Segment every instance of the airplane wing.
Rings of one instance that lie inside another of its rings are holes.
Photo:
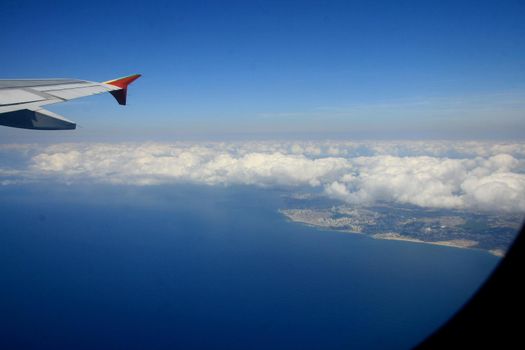
[[[42,130],[70,130],[76,128],[76,124],[57,114],[41,108],[46,105],[62,102],[82,97],[108,92],[112,94],[119,104],[126,105],[127,89],[128,85],[141,76],[140,74],[133,75],[100,83],[81,80],[65,79],[15,80],[0,80],[0,125],[19,128]]]

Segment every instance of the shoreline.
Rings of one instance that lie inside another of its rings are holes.
[[[343,233],[349,234],[360,235],[374,239],[381,240],[388,240],[401,241],[413,243],[426,244],[455,248],[477,250],[486,252],[498,258],[505,258],[506,252],[501,249],[490,249],[476,248],[475,246],[479,243],[475,241],[463,239],[444,241],[424,241],[416,238],[412,238],[400,235],[400,234],[391,232],[383,233],[378,233],[370,235],[366,233],[347,230],[340,230],[329,227],[322,226],[307,222],[294,220],[289,216],[279,211],[286,217],[287,221],[291,222],[295,224],[299,224],[319,230]]]
[[[469,240],[457,239],[459,240],[439,241],[424,241],[419,239],[406,237],[393,233],[380,233],[368,236],[374,239],[383,240],[387,240],[404,241],[413,243],[426,244],[449,247],[454,248],[465,249],[478,250],[486,252],[494,256],[502,258],[505,256],[505,252],[501,249],[493,249],[489,250],[475,247],[479,242]]]

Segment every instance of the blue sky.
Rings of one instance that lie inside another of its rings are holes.
[[[282,137],[423,138],[518,138],[525,125],[525,5],[518,1],[442,1],[328,2],[293,1],[189,2],[165,1],[43,2],[5,1],[0,16],[2,51],[0,59],[0,78],[69,77],[99,81],[134,73],[145,75],[131,88],[130,105],[125,108],[115,105],[110,96],[97,96],[51,107],[55,111],[79,123],[82,128],[74,133],[53,133],[45,136],[32,132],[2,128],[0,134],[3,140],[64,139],[147,139],[245,137],[278,138]]]

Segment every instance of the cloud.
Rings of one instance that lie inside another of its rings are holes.
[[[323,180],[330,179],[336,174],[349,166],[348,160],[340,158],[326,158],[312,159],[300,154],[287,154],[274,150],[264,152],[256,151],[251,152],[221,144],[211,146],[150,144],[144,145],[117,145],[98,144],[94,145],[68,146],[66,150],[53,147],[33,157],[30,166],[33,171],[48,174],[56,174],[69,179],[75,178],[82,179],[87,178],[102,182],[133,184],[146,184],[184,182],[192,182],[210,184],[243,184],[270,185],[274,184],[295,186],[300,185],[319,186]]]
[[[341,141],[297,142],[268,142],[173,143],[113,144],[60,144],[42,148],[31,145],[12,145],[0,146],[0,154],[17,154],[26,161],[9,167],[0,163],[0,180],[2,185],[9,185],[23,180],[44,181],[51,179],[67,182],[92,182],[137,185],[192,183],[211,185],[225,185],[238,184],[264,186],[308,187],[322,191],[326,196],[353,204],[368,204],[380,201],[396,202],[434,208],[450,208],[476,210],[525,212],[525,145],[520,143],[460,142],[345,142]]]
[[[454,159],[422,156],[412,157],[379,156],[369,157],[359,157],[351,161],[357,173],[342,177],[339,181],[325,185],[325,192],[331,197],[341,199],[354,204],[382,201],[391,201],[416,205],[425,207],[513,211],[520,212],[525,211],[525,174],[516,172],[521,162],[509,155],[502,154],[488,158],[462,159]]]

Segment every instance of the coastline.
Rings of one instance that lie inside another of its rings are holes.
[[[505,257],[506,251],[500,248],[490,249],[485,249],[477,247],[479,243],[478,241],[466,239],[456,239],[436,241],[425,241],[420,239],[402,235],[396,232],[389,232],[370,234],[364,233],[359,225],[355,225],[356,229],[354,230],[346,228],[341,230],[338,226],[348,226],[347,222],[340,223],[340,219],[332,219],[326,211],[316,213],[308,209],[292,209],[294,210],[279,209],[278,212],[283,215],[287,220],[296,224],[300,224],[322,230],[332,231],[351,234],[356,234],[366,236],[374,239],[402,241],[414,243],[429,244],[464,249],[473,249],[483,251],[500,258]],[[304,214],[305,211],[312,216],[306,219],[299,214]]]
[[[446,241],[425,241],[413,238],[405,237],[400,235],[396,233],[380,233],[369,236],[374,239],[389,240],[404,241],[408,242],[424,244],[429,244],[448,247],[464,249],[472,249],[481,250],[498,257],[504,257],[505,253],[502,249],[494,249],[488,250],[474,247],[479,243],[476,241],[463,239],[459,239]]]
[[[423,244],[427,244],[450,247],[453,248],[478,250],[486,252],[494,256],[501,258],[505,257],[506,252],[501,249],[490,249],[490,250],[474,247],[479,243],[476,241],[463,239],[459,239],[444,241],[424,241],[419,239],[407,237],[394,232],[380,233],[369,235],[365,234],[362,232],[347,230],[341,230],[328,227],[305,221],[295,220],[291,217],[281,210],[278,211],[286,217],[287,221],[324,231],[341,232],[341,233],[362,235],[373,239],[402,241]]]

